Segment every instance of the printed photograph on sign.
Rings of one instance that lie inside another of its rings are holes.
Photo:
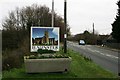
[[[37,52],[38,49],[46,49],[50,50],[59,51],[59,27],[31,27],[31,52]]]

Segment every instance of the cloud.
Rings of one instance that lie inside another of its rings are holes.
[[[41,36],[36,36],[38,38]]]
[[[52,32],[54,33],[52,34],[58,35],[58,28],[54,28]]]

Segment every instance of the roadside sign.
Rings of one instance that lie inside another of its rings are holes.
[[[31,44],[30,42],[31,46],[31,52],[37,52],[38,49],[46,49],[50,50],[59,51],[59,27],[31,27]]]

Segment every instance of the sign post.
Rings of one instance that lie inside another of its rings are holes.
[[[67,29],[66,31],[67,27],[67,4],[66,0],[64,0],[64,26],[65,24],[64,31],[64,53],[67,53],[67,31],[66,33]]]

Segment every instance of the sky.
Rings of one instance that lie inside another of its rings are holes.
[[[58,28],[53,28],[55,29],[51,28],[34,28],[33,26],[32,31],[32,38],[36,39],[34,38],[40,38],[44,36],[44,32],[47,31],[48,31],[49,35],[49,38],[55,38],[55,40],[58,40],[58,36],[59,32]]]
[[[71,33],[74,35],[79,33],[83,33],[86,29],[87,30],[92,32],[93,24],[94,22],[95,31],[100,34],[110,34],[112,31],[112,27],[111,25],[114,21],[117,13],[118,6],[116,4],[118,0],[67,0],[67,22],[68,24],[71,29]],[[9,12],[16,9],[16,7],[21,8],[28,6],[31,6],[32,4],[45,5],[51,9],[52,9],[52,0],[0,0],[0,29],[2,29],[2,27],[1,25],[5,18],[6,17],[7,17]],[[54,0],[54,9],[56,13],[62,17],[64,17],[64,0]]]

